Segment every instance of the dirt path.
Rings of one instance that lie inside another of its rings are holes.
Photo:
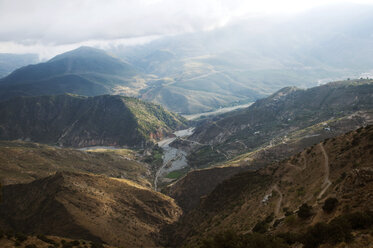
[[[322,185],[324,187],[320,193],[319,194],[317,198],[317,199],[321,199],[321,198],[324,194],[331,184],[331,182],[329,179],[330,170],[329,163],[329,159],[327,154],[324,148],[322,143],[320,143],[320,148],[324,156],[324,166],[325,168],[324,181]]]
[[[273,186],[272,190],[277,192],[279,194],[279,198],[276,204],[274,212],[275,217],[275,219],[280,217],[278,216],[280,212],[281,205],[283,200],[283,195],[281,191],[279,189],[277,184]]]

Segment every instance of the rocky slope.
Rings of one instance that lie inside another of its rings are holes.
[[[365,125],[372,121],[373,97],[373,80],[351,80],[349,81],[335,82],[305,90],[289,87],[281,90],[267,98],[261,99],[246,109],[239,110],[205,120],[196,129],[190,139],[204,146],[195,146],[188,158],[190,165],[197,168],[229,159],[246,152],[251,152],[264,147],[271,147],[280,143],[292,143],[297,142],[301,139],[310,139],[304,143],[310,145],[326,138],[341,134],[358,126]],[[284,147],[282,153],[286,156],[295,152]],[[304,144],[300,148],[305,148]]]
[[[183,244],[192,247],[216,247],[214,246],[202,246],[215,234],[231,229],[236,234],[243,235],[253,231],[263,233],[267,239],[288,231],[293,237],[285,239],[294,246],[303,242],[307,247],[317,247],[321,244],[335,245],[343,241],[352,242],[350,247],[365,247],[364,244],[373,237],[364,234],[372,232],[373,221],[370,225],[369,211],[373,211],[372,199],[373,189],[372,178],[373,162],[373,126],[367,126],[337,137],[326,140],[303,151],[283,161],[257,171],[250,171],[238,174],[220,184],[209,194],[204,198],[198,207],[184,216],[172,230],[177,233],[171,241],[171,246]],[[338,221],[345,221],[346,225],[338,224],[346,234],[337,234],[338,238],[332,241],[333,234],[323,238],[311,236],[322,226],[336,232],[334,224]],[[357,218],[366,218],[366,224],[356,224]],[[332,198],[334,202],[332,207],[325,203],[328,198]],[[355,238],[353,242],[346,238],[347,234]],[[358,217],[365,213],[369,214],[364,217]],[[290,247],[284,242],[284,246],[277,247]]]
[[[108,95],[93,97],[85,97],[70,95],[60,95],[58,96],[20,97],[11,99],[0,103],[0,138],[9,140],[20,139],[65,146],[83,147],[88,146],[122,146],[143,147],[155,140],[159,139],[173,130],[185,127],[185,119],[164,109],[158,105],[143,102],[134,98]]]
[[[0,225],[3,230],[12,230],[26,234],[35,233],[65,237],[75,239],[84,239],[100,243],[104,242],[114,246],[127,247],[156,247],[159,239],[158,231],[165,225],[175,222],[178,218],[181,212],[180,208],[176,205],[172,199],[161,194],[124,179],[117,179],[89,174],[84,174],[64,172],[25,184],[10,185],[2,187],[2,202],[0,206]]]

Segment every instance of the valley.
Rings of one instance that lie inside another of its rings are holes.
[[[0,2],[0,248],[313,248],[373,248],[373,18],[373,4],[339,0],[322,3],[289,1],[252,3],[248,1],[112,1],[108,2],[71,0],[62,2],[36,0],[29,3]]]
[[[329,197],[336,197],[342,202],[347,191],[340,191],[337,185],[347,185],[357,169],[369,174],[371,163],[371,134],[373,121],[372,80],[354,80],[331,83],[305,90],[288,87],[281,90],[246,107],[189,121],[156,105],[145,103],[133,98],[118,96],[85,97],[68,95],[48,97],[22,97],[0,102],[1,122],[0,131],[0,178],[2,186],[2,202],[0,206],[0,227],[7,232],[13,230],[30,236],[30,240],[38,241],[31,234],[40,234],[73,240],[80,239],[116,247],[204,247],[215,234],[231,230],[238,235],[254,235],[258,229],[262,239],[281,239],[284,231],[301,234],[320,221],[328,221],[353,210],[339,210],[333,217],[322,214],[322,203]],[[312,219],[302,220],[296,217],[302,204],[307,204],[313,209]],[[129,135],[142,142],[108,141]],[[357,211],[370,211],[370,204],[351,207]],[[14,236],[9,235],[0,242],[10,242]],[[95,134],[101,142],[83,141],[93,139]],[[360,196],[362,188],[353,188]],[[303,243],[303,239],[293,239],[295,243]],[[53,219],[55,228],[50,228],[49,224]],[[119,121],[119,128],[111,126]]]

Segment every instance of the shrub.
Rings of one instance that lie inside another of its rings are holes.
[[[338,200],[335,198],[327,198],[324,203],[323,208],[322,206],[323,210],[327,213],[330,213],[335,209],[338,204]]]
[[[38,247],[34,244],[28,244],[30,245],[26,245],[25,248],[36,248]]]
[[[103,244],[99,243],[92,243],[91,246],[91,248],[104,248]]]
[[[55,246],[58,244],[53,240],[48,238],[44,235],[40,234],[42,235],[37,235],[37,238],[41,240],[46,243],[47,243],[51,244]],[[62,244],[62,241],[61,242]]]
[[[20,243],[21,243],[27,240],[27,236],[21,233],[16,233],[15,235],[15,239]]]
[[[260,234],[256,233],[243,235],[239,235],[232,231],[225,231],[217,234],[213,237],[208,239],[203,240],[201,248],[248,248],[246,247],[255,248],[285,248],[289,246],[281,238],[275,237],[268,235]]]
[[[287,232],[285,233],[280,233],[276,235],[277,237],[282,239],[283,240],[289,245],[291,245],[295,243],[300,241],[301,238],[299,234],[295,233]]]
[[[299,207],[298,215],[300,218],[305,219],[306,219],[312,216],[313,215],[312,210],[312,206],[308,206],[308,204],[304,203],[306,204],[302,204],[300,208]]]

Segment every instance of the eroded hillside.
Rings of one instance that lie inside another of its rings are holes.
[[[201,145],[192,147],[193,150],[188,157],[191,166],[197,168],[228,160],[247,152],[254,152],[263,148],[270,148],[281,143],[285,143],[278,155],[285,157],[300,151],[308,146],[321,141],[326,138],[332,137],[372,122],[373,96],[373,87],[372,80],[356,80],[350,81],[335,82],[304,90],[291,87],[285,88],[266,98],[258,100],[250,107],[205,120],[196,129],[194,133],[189,139]]]
[[[180,209],[171,198],[124,179],[117,179],[89,174],[62,172],[55,175],[34,181],[28,184],[23,184],[4,186],[2,190],[2,201],[0,205],[1,227],[6,230],[10,229],[25,233],[38,233],[48,235],[54,235],[76,239],[84,239],[94,241],[99,243],[104,242],[115,246],[136,247],[156,247],[159,239],[159,229],[168,224],[175,222],[181,213]]]
[[[365,213],[373,210],[372,200],[373,188],[372,180],[373,152],[373,126],[368,126],[335,138],[326,140],[303,151],[281,162],[260,170],[247,172],[238,174],[220,184],[208,195],[204,198],[198,208],[182,217],[176,228],[177,235],[171,241],[172,245],[182,244],[192,247],[202,245],[202,241],[212,237],[217,233],[228,230],[232,230],[236,233],[243,234],[249,233],[253,230],[270,235],[276,235],[280,233],[289,232],[301,235],[308,232],[308,228],[320,222],[327,223],[339,216],[343,219],[351,213]],[[355,240],[352,247],[361,247],[365,238],[372,240],[372,236],[365,237],[363,232],[355,228],[353,234]],[[335,206],[331,209],[324,208],[325,203],[328,198],[336,200]],[[328,243],[332,241],[326,239],[322,242]],[[304,216],[298,212],[308,212]],[[300,207],[305,203],[309,207]],[[301,239],[293,242],[301,242]]]

